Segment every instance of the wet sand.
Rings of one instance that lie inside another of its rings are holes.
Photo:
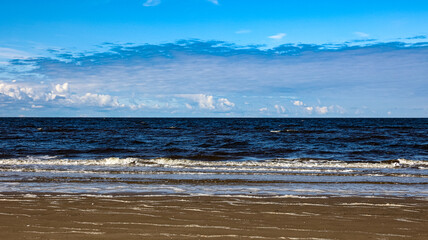
[[[226,197],[206,196],[202,197],[176,196],[93,196],[71,195],[67,196],[3,194],[0,198],[0,239],[170,239],[338,239],[428,239],[428,200],[409,198],[369,198],[353,197],[305,198],[241,197]]]

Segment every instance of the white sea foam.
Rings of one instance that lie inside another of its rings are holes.
[[[317,168],[342,168],[352,172],[352,168],[397,168],[401,167],[406,168],[419,168],[424,169],[428,168],[428,161],[418,160],[399,159],[391,161],[377,162],[358,162],[333,160],[281,159],[260,160],[240,161],[202,161],[183,159],[157,158],[153,159],[127,158],[122,158],[112,157],[101,159],[79,159],[77,160],[71,159],[42,158],[32,157],[26,158],[0,159],[0,165],[42,165],[87,166],[85,165],[94,166],[167,166],[179,168],[194,167],[241,167],[258,168],[262,167],[275,168],[306,168],[310,169]]]
[[[380,162],[350,162],[334,160],[288,159],[251,160],[245,161],[200,161],[184,159],[177,159],[159,158],[153,159],[131,158],[77,159],[54,158],[45,156],[10,159],[0,159],[0,168],[2,184],[0,188],[0,192],[45,192],[89,194],[93,193],[104,194],[140,193],[157,195],[170,194],[207,196],[216,195],[230,195],[297,196],[348,195],[387,195],[424,197],[428,195],[426,188],[428,181],[428,161],[402,159]]]

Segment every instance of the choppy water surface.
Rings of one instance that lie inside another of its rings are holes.
[[[227,195],[232,194],[255,195],[380,195],[428,197],[428,119],[116,119],[2,118],[0,125],[0,192],[33,192],[88,193],[189,194]]]

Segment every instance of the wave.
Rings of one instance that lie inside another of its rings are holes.
[[[422,160],[399,159],[380,161],[348,161],[305,158],[285,159],[281,158],[261,160],[219,161],[213,160],[209,161],[185,159],[163,158],[143,159],[145,158],[125,158],[111,157],[99,159],[58,159],[55,157],[43,156],[45,157],[32,157],[20,158],[0,159],[0,165],[53,165],[76,166],[80,165],[107,166],[152,166],[156,165],[163,166],[177,166],[181,167],[208,166],[259,167],[292,168],[300,167],[309,168],[385,168],[403,168],[428,169],[428,161]]]
[[[415,196],[428,196],[426,188],[428,181],[428,161],[403,159],[373,162],[364,161],[352,162],[347,161],[304,158],[288,159],[243,160],[211,161],[163,158],[125,158],[113,157],[98,159],[68,159],[51,156],[33,157],[0,159],[0,192],[24,192],[93,193],[101,194],[112,193],[122,193],[195,194],[215,195],[220,194],[281,195],[340,195],[347,194],[363,196],[368,195]]]

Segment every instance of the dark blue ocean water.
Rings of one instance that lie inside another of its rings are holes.
[[[210,119],[106,118],[1,118],[0,123],[0,192],[30,193],[34,192],[61,193],[110,194],[174,194],[203,195],[266,195],[285,196],[318,195],[399,196],[428,197],[428,119]]]
[[[52,156],[68,158],[83,158],[128,157],[151,158],[166,157],[176,159],[215,160],[263,159],[280,158],[300,158],[331,159],[347,161],[381,161],[401,158],[419,160],[428,160],[428,119],[229,119],[206,119],[106,118],[3,118],[0,121],[0,158],[7,158],[33,156]]]

